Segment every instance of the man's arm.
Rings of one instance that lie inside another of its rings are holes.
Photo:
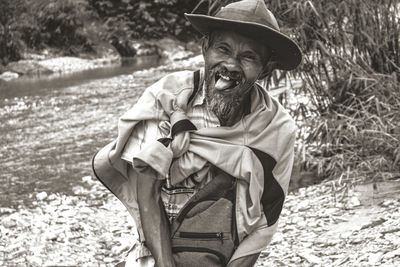
[[[162,181],[149,176],[140,176],[138,180],[138,188],[137,193],[139,209],[142,227],[145,238],[145,243],[151,252],[155,260],[157,267],[174,267],[175,265],[172,254],[171,242],[170,237],[169,224],[161,198],[161,189]]]
[[[254,254],[242,257],[235,260],[230,263],[227,267],[253,267],[256,262],[260,254],[261,253],[258,253]]]

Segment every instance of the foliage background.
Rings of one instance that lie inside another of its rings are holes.
[[[23,52],[31,50],[55,49],[59,52],[66,55],[76,55],[93,52],[94,43],[101,41],[109,42],[115,46],[124,45],[131,40],[138,39],[157,39],[167,36],[173,36],[186,41],[191,39],[196,35],[183,15],[184,12],[191,12],[198,1],[194,0],[181,1],[177,0],[158,0],[152,1],[134,0],[22,0],[0,0],[0,63],[5,65],[10,61],[15,61],[21,59]]]
[[[88,0],[89,5],[105,23],[110,34],[120,37],[131,38],[143,38],[147,39],[152,38],[160,38],[168,35],[175,36],[179,38],[185,38],[192,35],[192,31],[189,24],[183,15],[184,12],[190,12],[196,4],[197,0],[189,0],[185,1],[173,0],[165,1],[167,0],[142,1],[132,0]]]
[[[298,149],[304,168],[315,168],[322,178],[331,177],[340,177],[351,181],[368,180],[382,180],[400,177],[400,123],[398,117],[400,113],[400,7],[399,1],[383,0],[372,0],[310,1],[272,0],[268,2],[272,10],[275,10],[281,23],[297,40],[304,53],[303,65],[297,70],[304,82],[301,92],[309,96],[310,102],[306,107],[307,112],[316,114],[316,116],[302,120],[300,130],[306,133]],[[295,108],[296,117],[303,107]]]
[[[55,48],[67,55],[75,55],[81,52],[88,52],[92,51],[92,45],[89,40],[84,28],[84,23],[89,20],[91,13],[87,8],[87,3],[83,0],[58,0],[54,1],[44,0],[28,1],[30,0],[0,0],[0,19],[0,55],[1,63],[6,64],[10,61],[19,60],[23,52],[27,50],[40,50],[46,48]]]

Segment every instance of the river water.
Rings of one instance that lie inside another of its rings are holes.
[[[82,177],[92,175],[90,163],[92,155],[100,148],[116,137],[116,128],[118,117],[134,104],[144,88],[156,81],[174,68],[156,66],[160,64],[156,59],[150,58],[129,66],[121,66],[80,73],[67,76],[52,78],[38,78],[18,79],[17,81],[0,83],[0,132],[1,136],[0,143],[0,207],[15,207],[21,205],[30,205],[38,192],[73,194],[73,187],[83,184]]]

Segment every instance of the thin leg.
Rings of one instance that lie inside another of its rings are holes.
[[[145,243],[151,252],[155,260],[157,267],[175,267],[175,265],[172,254],[169,224],[161,198],[161,191],[162,181],[158,180],[153,177],[145,176],[141,176],[138,180],[138,185],[137,192],[140,216],[141,218],[141,222],[145,238]]]

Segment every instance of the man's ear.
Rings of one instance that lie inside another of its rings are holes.
[[[260,74],[259,79],[263,79],[271,75],[274,70],[276,69],[277,65],[278,65],[276,61],[269,61],[269,62],[265,64],[261,73]]]
[[[208,48],[208,40],[203,40],[201,44],[202,48],[202,53],[204,56]],[[205,38],[207,37],[202,37]]]

